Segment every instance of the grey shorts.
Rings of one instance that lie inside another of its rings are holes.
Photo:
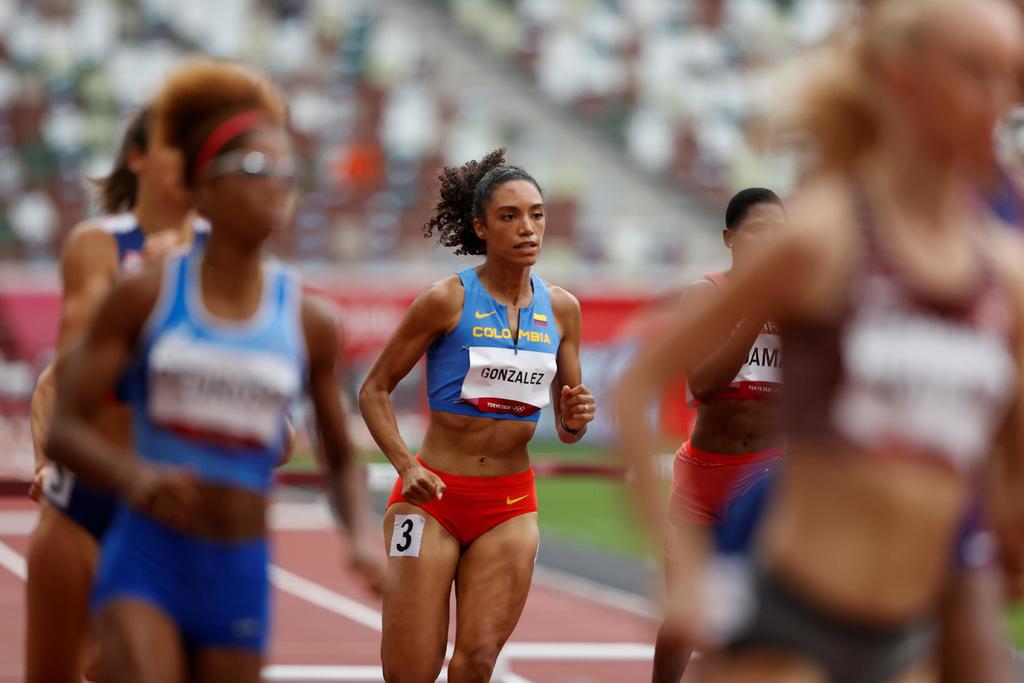
[[[934,617],[918,618],[896,626],[865,625],[833,615],[799,595],[765,570],[759,568],[753,575],[753,590],[755,598],[749,618],[731,638],[725,648],[726,652],[737,653],[755,650],[791,652],[821,668],[831,683],[888,683],[914,666],[932,658],[937,642],[937,625]]]

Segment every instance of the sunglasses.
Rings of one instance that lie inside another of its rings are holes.
[[[273,159],[262,152],[253,150],[240,150],[219,156],[210,163],[204,176],[210,178],[230,174],[234,174],[256,179],[267,179],[274,180],[291,185],[296,183],[297,171],[295,163],[292,159]]]

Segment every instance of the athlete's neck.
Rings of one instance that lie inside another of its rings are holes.
[[[171,205],[160,197],[140,186],[135,205],[132,210],[143,232],[148,235],[166,230],[174,230],[181,231],[186,237],[190,238],[195,218],[195,212],[189,208],[183,208]]]
[[[487,260],[477,271],[477,275],[484,287],[498,303],[520,307],[528,306],[532,300],[531,273],[530,267],[512,266]]]
[[[897,205],[911,215],[922,218],[927,225],[940,229],[945,226],[950,215],[956,215],[966,198],[963,176],[949,156],[932,149],[904,120],[886,125],[876,152],[868,156],[863,163],[864,177],[874,192],[883,193],[888,203]]]
[[[211,230],[207,245],[204,250],[201,265],[203,285],[206,291],[213,290],[234,300],[258,300],[262,289],[262,248],[242,249],[237,245],[227,242],[225,238],[218,239],[216,230]]]

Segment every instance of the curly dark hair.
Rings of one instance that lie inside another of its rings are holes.
[[[437,233],[439,243],[446,247],[454,247],[457,255],[486,255],[486,242],[477,236],[473,227],[474,219],[483,218],[485,205],[493,196],[495,190],[504,183],[516,180],[524,180],[533,184],[543,196],[543,192],[536,180],[522,168],[505,164],[506,148],[501,148],[491,152],[478,161],[472,160],[459,167],[444,167],[440,176],[440,199],[435,207],[434,214],[422,228],[425,239]]]

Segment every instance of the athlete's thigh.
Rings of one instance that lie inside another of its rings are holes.
[[[1000,581],[994,570],[985,568],[958,572],[951,578],[941,609],[939,650],[943,683],[971,683],[975,681],[1006,683],[1019,680],[1003,629],[1004,616]]]
[[[927,661],[917,664],[888,683],[938,683],[939,679],[938,666],[936,662]],[[987,683],[1016,683],[1020,678],[1011,675],[1010,678],[1002,679],[977,677],[972,680],[983,681]]]
[[[701,683],[792,683],[828,683],[828,677],[820,668],[794,655],[766,650],[762,651],[754,651],[740,653],[714,655],[705,663],[706,673]]]
[[[100,679],[105,683],[184,683],[187,677],[184,648],[177,627],[165,613],[147,602],[128,598],[111,600],[101,611],[97,620],[97,628],[100,645]]]
[[[420,662],[429,669],[437,656],[442,658],[447,641],[450,592],[461,550],[458,542],[432,517],[416,506],[406,503],[396,503],[389,508],[384,521],[384,532],[388,550],[387,569],[383,599],[383,622],[382,655],[386,669]]]
[[[263,660],[262,654],[256,651],[233,648],[206,648],[199,651],[194,657],[193,664],[194,680],[198,683],[219,683],[223,681],[231,681],[235,683],[260,683]]]
[[[26,681],[33,682],[59,683],[63,681],[78,682],[84,665],[89,626],[88,605],[98,546],[88,533],[48,504],[44,504],[37,526],[33,532],[27,558],[28,574],[26,586],[27,623],[26,632]]]
[[[476,539],[464,552],[459,564],[456,586],[456,650],[472,650],[479,647],[490,648],[503,645],[517,624],[529,593],[539,541],[537,513],[528,513],[502,523]]]

